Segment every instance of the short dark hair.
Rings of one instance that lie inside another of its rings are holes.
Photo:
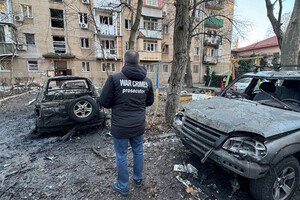
[[[132,50],[128,50],[127,52],[126,50],[125,57],[125,62],[128,64],[138,64],[139,62],[139,53],[136,51]]]

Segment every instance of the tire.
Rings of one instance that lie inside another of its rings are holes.
[[[68,110],[68,114],[70,118],[74,121],[79,122],[77,123],[82,123],[90,121],[97,113],[98,109],[98,105],[97,104],[93,98],[89,96],[83,96],[72,101],[69,105]]]
[[[266,176],[260,179],[250,180],[250,191],[254,198],[258,200],[290,200],[299,184],[299,173],[300,169],[299,162],[293,156],[289,156],[280,161],[276,166],[272,168]],[[280,198],[275,198],[277,195],[279,191]],[[290,188],[289,191],[286,189]]]

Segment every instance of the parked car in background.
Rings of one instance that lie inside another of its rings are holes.
[[[196,154],[201,157],[203,163],[208,159],[212,160],[228,170],[242,176],[250,179],[250,190],[255,199],[264,200],[286,200],[291,198],[299,184],[299,180],[300,168],[299,164],[300,158],[300,71],[263,71],[255,73],[248,73],[234,80],[221,92],[219,96],[201,99],[198,101],[193,101],[183,104],[184,112],[180,112],[176,115],[173,126],[177,134],[181,139],[183,144]],[[233,84],[244,79],[251,80],[247,87],[241,92],[233,90]]]
[[[35,108],[36,118],[36,132],[39,134],[47,133],[60,130],[60,131],[69,130],[75,126],[80,124],[79,128],[87,128],[93,126],[105,126],[106,114],[101,106],[97,102],[97,98],[99,94],[92,82],[88,78],[69,76],[59,76],[50,78],[46,81],[37,96]]]

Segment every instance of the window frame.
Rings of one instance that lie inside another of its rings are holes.
[[[25,44],[30,45],[36,45],[35,40],[35,34],[31,33],[24,33],[25,39]],[[33,43],[28,43],[28,38],[26,37],[30,35],[33,36],[32,40],[33,38]]]
[[[102,63],[101,68],[101,72],[106,72],[106,70],[104,70],[104,65],[107,64],[105,65],[109,64],[108,68],[110,69],[107,71],[112,72],[116,72],[116,63],[112,62],[105,62],[107,63]],[[114,71],[111,70],[114,68]]]
[[[165,44],[162,49],[162,53],[167,54],[169,53],[169,45],[167,44]],[[167,48],[166,49],[166,47],[167,47]]]
[[[199,56],[200,50],[200,48],[198,47],[194,47],[194,56]]]
[[[38,72],[39,70],[39,64],[38,60],[27,60],[27,66],[28,72]],[[30,67],[33,67],[31,66],[36,66],[37,69],[35,70],[30,69]],[[32,64],[32,63],[30,65],[30,61],[31,62],[36,62],[36,64]]]
[[[127,30],[131,30],[132,26],[132,23],[130,19],[125,19],[124,24],[125,29]],[[126,26],[127,26],[127,27],[126,28]]]
[[[59,9],[54,9],[50,8],[49,11],[50,9],[50,16],[51,24],[51,28],[64,29],[65,27],[64,15],[64,11]],[[60,12],[61,10],[62,14],[62,18],[52,17],[51,13],[52,9],[54,11],[58,11]],[[62,27],[54,27],[53,24],[53,20],[57,22],[60,21],[62,22]]]
[[[21,8],[21,12],[23,17],[26,18],[32,19],[33,17],[33,12],[32,5],[26,4],[20,4]],[[25,7],[26,7],[26,11],[25,13],[24,8]],[[24,14],[26,13],[26,15]],[[31,16],[29,15],[31,14]],[[30,12],[31,10],[31,13]]]
[[[144,39],[143,42],[143,50],[147,52],[158,52],[158,42],[157,40],[153,40],[149,39],[151,40],[147,39]]]
[[[90,42],[89,38],[83,38],[81,37],[79,41],[80,43],[80,48],[83,49],[90,49]],[[83,44],[85,45],[82,45]]]
[[[90,62],[86,61],[82,61],[81,64],[81,68],[82,72],[91,72]]]
[[[79,15],[79,24],[88,24],[88,13],[86,13],[80,12]]]
[[[67,48],[65,38],[64,36],[59,36],[53,35],[52,38],[53,52],[55,53],[65,53],[67,52]],[[55,47],[55,44],[54,43],[59,46],[60,45],[64,45],[64,52],[56,52],[55,49],[56,48],[63,49],[60,47]],[[63,41],[59,41],[59,40],[54,41],[54,37],[63,38],[65,39]]]
[[[111,15],[99,15],[99,21],[101,25],[113,26],[114,25],[113,20],[113,16]],[[104,18],[107,18],[107,23],[104,23]]]
[[[105,40],[101,40],[101,44],[104,49],[105,50],[109,50],[109,53],[112,55],[117,55],[116,42],[114,39],[107,39]],[[108,49],[107,46],[107,41],[108,43]],[[113,43],[113,48],[111,48],[112,46]]]
[[[162,72],[164,73],[168,73],[169,71],[169,65],[167,64],[163,64],[163,67]],[[166,67],[166,68],[165,69],[165,67]],[[168,70],[165,70],[166,69]]]

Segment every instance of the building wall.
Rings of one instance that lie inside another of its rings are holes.
[[[132,20],[136,16],[131,16],[129,9],[124,8],[122,12],[116,12],[114,26],[115,34],[100,34],[101,39],[108,37],[112,37],[116,39],[115,45],[117,50],[117,58],[111,58],[104,61],[99,52],[101,48],[96,35],[96,27],[100,26],[99,16],[102,12],[107,14],[105,5],[111,2],[116,3],[115,1],[91,0],[92,7],[100,7],[105,10],[98,10],[92,13],[89,13],[88,6],[77,0],[64,0],[64,3],[56,2],[49,0],[12,0],[12,12],[14,16],[22,16],[21,5],[28,5],[32,7],[32,18],[24,18],[24,20],[13,20],[18,29],[19,38],[16,42],[20,44],[25,43],[25,37],[24,33],[30,33],[35,35],[35,45],[30,44],[26,45],[27,50],[19,50],[12,64],[14,77],[34,77],[37,82],[43,82],[48,76],[48,70],[53,71],[55,67],[55,63],[63,61],[67,62],[67,68],[71,70],[73,75],[88,77],[94,82],[99,85],[104,83],[107,77],[107,73],[102,70],[102,64],[107,62],[116,64],[116,72],[121,71],[123,64],[123,56],[126,51],[126,44],[129,40],[130,30],[125,28],[125,19]],[[141,21],[141,28],[143,25],[144,17],[153,17],[158,19],[160,31],[148,31],[142,30],[138,31],[135,47],[141,55],[141,64],[153,64],[161,61],[164,63],[159,65],[159,84],[166,84],[171,73],[173,54],[173,36],[175,13],[175,9],[173,0],[166,0],[162,1],[158,1],[158,7],[143,5],[143,15]],[[193,38],[190,53],[193,82],[203,82],[203,78],[206,66],[203,62],[203,35]],[[74,56],[68,59],[64,56],[52,57],[46,57],[45,54],[50,54],[54,52],[53,45],[53,36],[64,36],[66,45],[66,54]],[[222,73],[228,70],[229,65],[230,45],[227,41],[223,41],[222,50],[222,60],[216,65],[211,65],[212,69],[218,73]],[[59,9],[64,11],[64,29],[51,27],[50,9]],[[80,28],[78,12],[96,15],[96,23],[95,25],[89,17],[88,29]],[[150,52],[144,51],[144,40],[152,38],[157,39],[157,52]],[[38,70],[33,72],[28,70],[28,61],[38,61]],[[89,48],[80,48],[80,38],[89,38]],[[156,64],[153,71],[148,70],[148,75],[155,84],[156,76]],[[82,62],[89,62],[90,70],[86,72],[82,70]],[[224,22],[224,30],[228,31],[231,37],[231,24]],[[227,15],[232,18],[233,10],[233,6],[223,9],[230,13]],[[169,45],[169,51],[165,53],[162,50],[165,45]],[[168,25],[169,29],[168,33],[163,31],[163,25]],[[194,56],[194,48],[199,47],[199,54]],[[136,8],[136,0],[131,0],[132,6]],[[0,72],[0,78],[6,76],[4,72]],[[199,33],[203,30],[204,26],[199,26]],[[167,72],[163,71],[166,67],[162,66],[167,64]],[[197,70],[194,73],[194,66],[198,66]],[[110,71],[109,74],[115,73]]]

